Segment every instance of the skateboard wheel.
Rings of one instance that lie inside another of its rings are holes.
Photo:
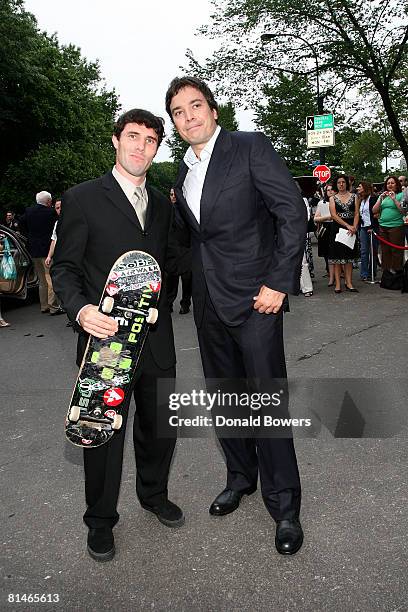
[[[78,406],[72,406],[70,409],[68,417],[69,421],[73,422],[77,422],[79,420],[80,412],[80,407]]]
[[[102,303],[102,308],[101,308],[103,313],[107,314],[111,313],[112,310],[114,305],[114,301],[113,297],[112,297],[109,296],[105,297]]]
[[[146,319],[147,323],[152,325],[152,324],[156,323],[156,322],[158,318],[158,310],[155,308],[149,308],[148,313],[148,315]]]
[[[122,415],[118,414],[115,414],[113,421],[111,426],[113,430],[118,430],[121,428],[122,424]]]

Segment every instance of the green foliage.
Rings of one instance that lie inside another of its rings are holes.
[[[235,113],[235,109],[232,103],[228,101],[228,103],[219,105],[218,120],[218,124],[230,131],[234,131],[238,130],[238,122]],[[173,125],[171,134],[167,140],[167,144],[170,149],[173,161],[179,163],[183,158],[189,146],[179,135],[174,126]]]
[[[275,149],[285,160],[289,168],[294,175],[303,175],[309,172],[308,168],[311,161],[316,158],[316,152],[307,151],[306,146],[305,117],[309,115],[313,115],[316,110],[315,96],[306,77],[299,77],[280,75],[274,85],[265,85],[262,92],[266,101],[255,103],[255,123],[270,139]]]
[[[406,0],[213,0],[214,8],[210,23],[200,29],[201,34],[220,41],[220,45],[211,58],[201,66],[189,49],[187,53],[189,71],[217,85],[217,90],[234,101],[254,107],[261,95],[263,87],[280,74],[309,75],[312,83],[316,81],[316,58],[319,64],[321,85],[326,97],[326,108],[336,108],[344,93],[354,87],[368,87],[379,105],[383,108],[395,138],[405,157],[408,161],[406,86],[408,81],[408,33]],[[262,33],[273,34],[268,44],[262,44],[260,37]]]
[[[21,212],[27,206],[32,205],[35,201],[35,195],[38,191],[45,190],[50,191],[54,198],[60,196],[65,190],[78,183],[95,178],[105,173],[108,169],[113,167],[114,161],[113,146],[84,141],[41,144],[38,149],[28,155],[22,160],[9,165],[0,186],[0,201],[17,211]]]
[[[148,172],[148,177],[149,183],[155,187],[167,197],[169,196],[170,189],[174,184],[177,176],[178,168],[178,164],[174,162],[169,162],[162,162],[152,163],[152,164]]]
[[[90,179],[94,170],[98,169],[98,174],[103,161],[111,158],[109,141],[112,131],[113,120],[119,108],[116,94],[105,90],[101,81],[99,66],[84,59],[79,49],[71,45],[61,47],[56,37],[39,32],[34,16],[26,12],[22,0],[0,0],[0,137],[2,142],[8,144],[0,150],[0,203],[12,200],[20,203],[26,199],[26,182],[33,188],[27,203],[32,203],[33,195],[47,183],[52,193],[61,192],[61,185],[69,186],[81,180],[83,176]],[[20,188],[16,184],[16,176],[21,177]],[[78,171],[69,168],[68,159]],[[24,177],[23,170],[28,173],[28,182]],[[70,179],[63,180],[59,175],[66,175]],[[79,165],[79,154],[79,150],[83,156]],[[58,162],[65,164],[58,169]],[[38,174],[34,176],[34,167]]]
[[[370,130],[365,130],[360,133],[357,136],[347,149],[343,157],[343,167],[346,173],[354,175],[361,180],[366,179],[372,182],[378,182],[382,180],[383,176],[381,164],[383,157],[383,140],[380,133]]]

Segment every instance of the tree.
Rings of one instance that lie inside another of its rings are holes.
[[[408,162],[408,143],[406,135],[406,112],[401,107],[406,92],[400,88],[408,80],[407,57],[408,30],[405,0],[305,0],[214,0],[214,10],[210,24],[202,27],[199,32],[211,38],[220,39],[221,47],[201,66],[191,51],[187,51],[190,71],[215,83],[221,93],[227,92],[230,98],[252,104],[258,99],[264,84],[279,73],[316,75],[315,60],[318,56],[321,80],[331,92],[327,92],[334,107],[346,90],[368,84],[381,102],[398,145]],[[269,45],[262,45],[260,38],[261,33],[275,33]],[[299,33],[311,44],[307,45],[298,38]]]
[[[26,188],[21,173],[26,171],[31,186],[35,184],[34,194],[47,182],[52,192],[59,192],[62,184],[58,178],[57,159],[62,163],[69,159],[78,170],[76,174],[66,164],[58,170],[77,183],[80,176],[92,177],[91,171],[101,168],[102,162],[112,158],[110,140],[114,118],[119,108],[117,96],[112,90],[107,92],[101,79],[98,63],[89,62],[82,57],[79,49],[71,45],[61,46],[55,36],[49,36],[39,31],[34,16],[25,11],[22,0],[0,0],[0,137],[2,142],[8,144],[0,149],[0,183],[1,203],[12,200],[21,202],[26,200]],[[16,176],[21,176],[20,196],[17,192]],[[82,155],[82,170],[75,161]],[[44,155],[44,162],[42,166],[40,153]],[[33,191],[28,201],[32,203]],[[32,175],[37,167],[37,176]]]
[[[226,104],[218,104],[218,124],[230,131],[238,130],[238,122],[236,118],[235,109],[231,102],[227,102]],[[169,137],[167,143],[171,151],[171,156],[174,162],[179,163],[183,158],[189,146],[179,135],[174,126],[173,125],[171,134]]]
[[[267,84],[261,89],[265,100],[255,104],[255,123],[271,140],[275,149],[285,160],[289,168],[294,175],[305,175],[306,169],[315,155],[307,151],[306,146],[305,119],[306,115],[313,115],[315,108],[314,94],[306,77],[302,76],[289,76],[281,74],[274,85]]]
[[[382,179],[382,167],[381,163],[383,158],[383,141],[381,133],[370,130],[363,130],[348,148],[343,157],[342,166],[346,173],[354,175],[361,180],[365,179],[372,182],[380,182]]]
[[[167,197],[169,197],[170,190],[174,185],[177,176],[178,168],[177,163],[165,161],[166,162],[156,162],[152,164],[148,172],[149,183],[155,187]]]

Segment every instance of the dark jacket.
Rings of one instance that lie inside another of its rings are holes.
[[[28,237],[28,250],[32,258],[47,257],[49,250],[53,228],[58,216],[54,209],[40,204],[36,204],[26,209],[20,220],[20,230]]]
[[[51,272],[54,287],[70,319],[74,322],[80,309],[87,304],[98,304],[110,269],[118,257],[128,250],[142,250],[152,255],[158,262],[162,272],[166,269],[172,272],[176,271],[177,246],[174,241],[173,216],[172,205],[160,192],[146,184],[149,205],[144,231],[132,206],[112,174],[108,173],[100,178],[77,185],[66,192],[63,197],[54,260]],[[164,281],[160,297],[158,323],[149,331],[148,340],[156,364],[164,370],[175,364],[175,353],[171,319],[166,296],[166,285]]]
[[[218,315],[225,324],[235,326],[244,322],[253,310],[253,299],[262,285],[287,293],[297,294],[299,290],[300,271],[306,235],[306,209],[298,189],[281,158],[276,153],[267,137],[260,133],[230,132],[222,129],[215,144],[206,175],[201,198],[200,225],[191,212],[183,195],[182,188],[188,169],[186,164],[182,161],[175,187],[177,198],[176,207],[180,221],[190,228],[192,244],[193,297],[195,322],[200,327],[207,288]]]

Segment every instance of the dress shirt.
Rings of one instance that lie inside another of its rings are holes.
[[[220,132],[221,128],[217,126],[216,130],[201,152],[199,159],[190,146],[184,157],[184,161],[189,168],[183,184],[183,194],[190,209],[198,222],[200,224],[200,205],[203,187],[205,178],[215,143]]]
[[[371,226],[371,222],[369,206],[369,197],[368,197],[360,203],[360,213],[362,224],[363,227],[367,227]]]
[[[136,185],[120,173],[118,171],[115,165],[112,170],[112,175],[116,180],[135,211],[137,215],[135,204],[137,200],[134,196],[136,188]],[[147,203],[148,201],[148,197],[146,187],[146,179],[144,179],[140,186],[144,198]],[[89,303],[80,309],[77,314],[76,321],[79,325],[79,318],[82,311]]]
[[[133,208],[135,209],[135,201],[134,196],[136,185],[119,172],[118,171],[115,165],[112,170],[112,174],[116,180],[126,196]],[[148,202],[148,197],[146,187],[146,179],[139,185],[141,189],[146,202]]]

